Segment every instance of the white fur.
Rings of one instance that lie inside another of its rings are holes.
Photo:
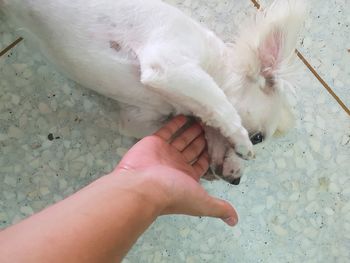
[[[235,152],[244,158],[251,158],[254,152],[248,135],[260,131],[268,138],[278,130],[284,130],[289,126],[290,112],[284,98],[286,83],[285,76],[289,74],[298,31],[302,20],[304,8],[301,0],[278,0],[268,9],[258,15],[257,22],[242,30],[235,44],[226,44],[213,33],[175,8],[158,0],[61,0],[57,1],[37,0],[3,0],[2,6],[12,17],[38,40],[42,51],[73,79],[81,84],[102,94],[117,100],[127,105],[121,113],[122,128],[128,135],[143,136],[157,129],[170,114],[189,114],[197,116],[214,131],[208,139],[214,165],[223,165],[225,176],[229,176],[230,171],[240,171]],[[211,143],[221,136],[217,144]],[[236,172],[230,176],[239,176]]]

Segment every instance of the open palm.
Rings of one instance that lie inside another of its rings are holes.
[[[219,217],[225,221],[228,225],[235,225],[237,222],[237,214],[231,205],[227,202],[210,196],[201,186],[198,182],[201,176],[205,174],[209,166],[209,158],[206,149],[206,143],[202,128],[199,124],[195,122],[186,126],[187,118],[183,116],[176,117],[154,134],[143,139],[128,151],[119,164],[116,169],[117,173],[121,170],[128,171],[145,176],[154,182],[155,191],[159,191],[163,194],[159,197],[164,199],[164,205],[161,214],[186,214],[190,215]]]

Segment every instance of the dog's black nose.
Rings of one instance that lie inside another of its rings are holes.
[[[241,178],[236,178],[230,182],[231,184],[235,185],[239,185]]]
[[[217,165],[215,168],[215,174],[219,176],[222,176],[223,174],[223,165],[221,164],[222,165]]]

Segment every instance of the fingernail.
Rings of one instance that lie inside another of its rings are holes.
[[[222,220],[224,221],[224,222],[230,226],[235,226],[238,222],[238,220],[234,217],[230,217]]]

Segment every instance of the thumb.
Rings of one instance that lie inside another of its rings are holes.
[[[202,216],[206,216],[220,218],[227,224],[230,226],[235,226],[238,222],[238,217],[237,213],[233,207],[230,203],[224,200],[213,197],[209,195],[208,194],[206,200],[203,200],[200,205],[199,210],[202,215]]]

